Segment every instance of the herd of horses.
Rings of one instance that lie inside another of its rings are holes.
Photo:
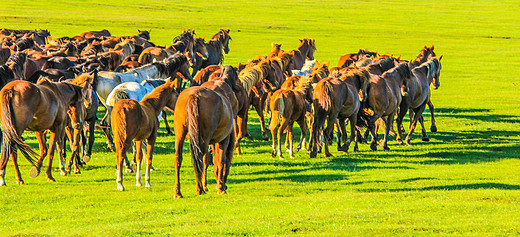
[[[13,160],[18,185],[24,183],[18,167],[17,150],[33,165],[31,176],[36,177],[40,172],[44,160],[48,155],[47,180],[53,181],[52,162],[56,149],[60,160],[59,165],[62,176],[73,171],[79,174],[79,168],[91,159],[95,127],[102,129],[107,138],[108,148],[115,150],[117,190],[123,191],[123,172],[136,172],[136,185],[141,186],[141,161],[146,157],[145,186],[150,187],[153,152],[161,118],[163,118],[169,135],[175,134],[175,198],[181,198],[180,173],[184,140],[188,138],[196,179],[196,194],[207,193],[207,169],[213,163],[218,194],[226,194],[226,184],[234,151],[242,155],[241,139],[250,136],[247,130],[248,112],[252,106],[259,115],[263,139],[268,141],[268,129],[272,138],[272,156],[283,159],[282,136],[286,133],[284,146],[292,159],[296,150],[308,149],[311,158],[323,150],[325,157],[331,156],[329,146],[333,144],[335,130],[338,151],[348,152],[350,144],[354,142],[354,152],[359,151],[358,142],[367,142],[370,134],[370,148],[377,151],[378,128],[385,130],[379,145],[387,151],[389,134],[395,133],[399,144],[403,144],[403,117],[409,113],[411,123],[404,143],[409,145],[418,121],[422,127],[422,140],[428,141],[423,119],[423,111],[429,105],[432,121],[431,132],[436,131],[430,88],[438,89],[442,57],[436,58],[433,45],[422,49],[416,59],[407,62],[388,54],[381,55],[364,49],[341,57],[337,67],[329,67],[329,63],[319,63],[314,57],[316,46],[314,39],[304,38],[295,50],[282,50],[282,45],[274,43],[272,51],[237,66],[223,66],[224,54],[229,53],[230,29],[221,29],[208,41],[196,35],[194,30],[185,30],[175,38],[171,46],[160,46],[150,42],[150,31],[139,31],[135,36],[112,36],[108,30],[86,32],[73,37],[51,37],[47,30],[19,30],[1,29],[0,35],[0,113],[2,144],[0,163],[0,186],[5,185],[6,166],[9,159]],[[34,131],[39,144],[40,154],[24,143],[23,131]],[[293,126],[296,121],[301,131],[300,143],[294,148]],[[99,105],[106,107],[106,116],[96,125]],[[166,111],[173,112],[173,134],[167,122]],[[71,154],[67,166],[66,141],[70,143]],[[133,147],[133,160],[129,160],[126,153]],[[51,134],[47,148],[47,130]],[[265,114],[270,116],[266,127]],[[350,122],[350,137],[346,134]]]

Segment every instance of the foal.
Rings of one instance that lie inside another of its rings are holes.
[[[142,141],[147,140],[147,164],[145,177],[146,187],[151,187],[150,180],[150,173],[152,162],[153,149],[156,139],[159,126],[158,117],[164,107],[171,109],[175,107],[178,95],[176,91],[176,81],[172,82],[169,78],[166,83],[156,88],[139,102],[129,99],[124,99],[117,102],[112,109],[111,118],[112,129],[116,148],[116,163],[117,167],[116,174],[117,189],[124,192],[124,187],[122,183],[122,173],[123,161],[127,159],[126,153],[131,146],[133,141],[136,141],[137,160],[136,177],[136,186],[141,187],[141,174],[140,169],[143,156],[142,145]]]

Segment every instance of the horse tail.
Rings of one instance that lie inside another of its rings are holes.
[[[274,130],[279,124],[280,120],[280,116],[283,116],[285,112],[285,104],[284,97],[275,95],[272,98],[274,101],[271,102],[271,114],[272,112],[271,121],[269,128],[270,130]]]
[[[124,147],[125,143],[127,139],[127,135],[126,128],[129,126],[134,126],[129,124],[128,123],[127,108],[120,107],[118,106],[119,107],[114,107],[111,112],[110,119],[111,124],[114,137],[114,142],[116,146],[121,148]],[[139,112],[136,116],[140,117],[141,115]]]
[[[196,95],[188,102],[186,110],[189,125],[188,126],[188,134],[190,141],[190,148],[192,159],[193,165],[194,163],[194,168],[198,170],[198,172],[202,173],[204,168],[203,155],[204,156],[202,135],[200,131],[200,126],[201,126],[200,122],[199,99]]]
[[[2,94],[1,106],[1,115],[4,131],[2,139],[3,144],[1,157],[0,160],[0,166],[4,166],[7,162],[11,154],[16,151],[15,146],[21,151],[23,155],[33,166],[37,167],[37,160],[38,154],[30,148],[31,147],[24,143],[19,135],[16,130],[15,120],[14,113],[12,109],[12,103],[13,91],[6,91]]]
[[[328,111],[330,110],[332,106],[332,102],[330,96],[332,92],[332,90],[331,85],[327,82],[323,82],[325,83],[321,84],[321,90],[318,89],[317,91],[317,95],[318,95],[316,99],[317,99],[319,105],[318,108],[324,111],[317,111],[319,112],[323,112]]]
[[[142,64],[147,64],[151,62],[151,60],[150,53],[144,52],[142,53],[141,53],[138,59],[138,62]]]

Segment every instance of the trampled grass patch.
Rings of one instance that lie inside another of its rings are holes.
[[[220,196],[216,194],[214,177],[209,176],[210,193],[202,196],[195,195],[195,182],[188,146],[184,147],[181,187],[185,199],[173,200],[174,166],[174,139],[160,129],[153,162],[156,170],[151,173],[152,188],[136,188],[134,174],[124,174],[125,192],[117,192],[115,180],[115,155],[107,150],[102,132],[97,132],[93,158],[79,175],[59,176],[59,172],[54,172],[57,183],[48,183],[43,175],[36,178],[29,177],[29,164],[19,155],[25,185],[16,185],[13,166],[9,164],[7,168],[6,187],[0,187],[0,235],[45,235],[54,236],[87,235],[103,236],[126,235],[172,235],[239,236],[262,235],[276,236],[295,235],[314,236],[373,235],[520,235],[520,178],[518,174],[520,153],[520,78],[520,26],[517,21],[518,4],[513,1],[456,1],[442,2],[420,1],[303,1],[229,1],[225,2],[123,1],[106,0],[101,3],[81,0],[35,1],[3,0],[0,4],[0,28],[23,29],[48,29],[53,36],[72,36],[85,31],[107,29],[114,35],[134,35],[138,29],[151,29],[151,41],[167,46],[184,29],[195,29],[198,36],[210,37],[221,28],[231,28],[230,54],[226,55],[224,64],[235,65],[271,51],[271,42],[281,43],[284,50],[295,49],[303,37],[315,38],[318,51],[314,55],[320,61],[335,65],[340,56],[364,48],[413,60],[424,45],[435,45],[436,55],[443,55],[440,89],[431,91],[439,132],[429,133],[430,142],[422,142],[417,131],[411,146],[398,146],[393,137],[389,144],[391,151],[370,151],[369,145],[361,144],[359,153],[340,153],[332,146],[333,158],[318,157],[311,160],[305,151],[299,151],[294,159],[279,160],[271,158],[271,141],[260,141],[260,127],[256,114],[250,110],[249,130],[254,139],[242,139],[243,156],[234,156],[228,183],[228,195]],[[27,131],[24,136],[26,142],[37,150],[37,140]],[[425,111],[426,124],[429,130],[429,111]]]

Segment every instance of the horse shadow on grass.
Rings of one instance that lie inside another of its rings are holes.
[[[520,190],[520,185],[515,185],[499,183],[491,182],[483,182],[485,183],[462,184],[449,185],[431,186],[415,188],[411,188],[389,189],[362,189],[359,191],[368,192],[400,192],[421,191],[442,191],[465,190],[470,190],[489,189],[512,190]]]
[[[444,117],[458,119],[463,119],[476,120],[484,122],[499,122],[516,123],[520,123],[520,118],[519,116],[499,114],[493,113],[493,111],[489,109],[471,108],[435,108],[435,117]],[[429,111],[425,111],[423,116],[429,115]]]

